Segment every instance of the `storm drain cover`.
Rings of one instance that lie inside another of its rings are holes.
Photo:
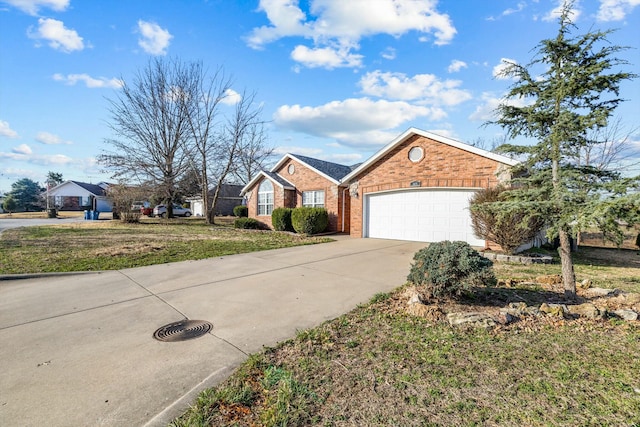
[[[209,322],[200,320],[186,320],[171,323],[161,327],[155,331],[153,335],[156,340],[167,342],[171,342],[184,341],[202,336],[208,333],[214,326]]]

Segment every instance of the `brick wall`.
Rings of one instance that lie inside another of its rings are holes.
[[[284,163],[275,172],[290,182],[295,186],[295,204],[288,207],[298,207],[302,206],[302,193],[305,191],[324,191],[325,200],[325,204],[329,217],[329,225],[327,231],[340,231],[342,226],[342,219],[340,213],[341,191],[337,185],[323,177],[313,170],[298,162],[292,159],[290,159]],[[289,173],[288,168],[292,163],[294,167],[293,175]]]
[[[412,188],[411,183],[415,181],[420,181],[420,188],[438,187],[461,188],[484,188],[498,184],[497,174],[502,168],[500,162],[417,135],[415,135],[388,153],[352,180],[352,184],[357,182],[357,197],[351,199],[350,214],[350,228],[352,237],[362,237],[362,220],[364,196],[369,193],[401,189]],[[417,146],[422,147],[425,155],[421,161],[414,163],[409,160],[408,155],[411,148]]]
[[[329,222],[328,231],[342,231],[342,218],[341,211],[343,192],[336,184],[319,175],[313,170],[296,161],[289,159],[278,170],[274,171],[295,186],[295,191],[285,190],[274,183],[274,209],[280,207],[288,207],[293,208],[302,206],[302,192],[307,191],[324,191],[325,199],[325,207],[329,215]],[[271,216],[257,216],[257,199],[258,189],[264,177],[250,189],[251,195],[247,203],[249,216],[258,220],[272,227]],[[290,164],[294,164],[294,173],[289,175],[288,168]],[[349,196],[347,191],[346,202],[347,208],[349,203]],[[350,220],[345,214],[345,227]],[[347,225],[345,232],[349,231]]]

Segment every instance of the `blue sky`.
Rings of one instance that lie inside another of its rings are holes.
[[[110,137],[108,100],[117,96],[121,79],[128,81],[155,56],[173,57],[185,61],[200,61],[212,71],[221,66],[233,79],[234,92],[255,91],[268,125],[269,142],[280,153],[291,152],[345,164],[360,163],[411,126],[469,142],[483,140],[488,146],[504,133],[498,126],[482,126],[512,82],[494,77],[503,59],[528,64],[538,41],[556,35],[559,0],[349,0],[132,0],[0,0],[0,192],[10,191],[11,183],[25,176],[42,183],[48,171],[62,172],[64,178],[96,183],[110,178],[94,160],[107,147],[103,141]],[[626,70],[640,72],[640,0],[580,0],[574,5],[578,34],[593,29],[618,29],[610,38],[613,43],[633,47],[619,55],[630,63]],[[636,159],[640,161],[640,80],[623,83],[621,96],[629,100],[616,110]]]

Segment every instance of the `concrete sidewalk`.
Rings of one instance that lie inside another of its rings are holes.
[[[296,331],[312,327],[346,312],[380,292],[386,292],[404,283],[414,253],[425,245],[421,243],[386,240],[346,238],[330,243],[92,274],[0,281],[0,359],[3,365],[0,377],[0,426],[120,426],[165,425],[191,403],[199,391],[223,381],[250,354],[294,336]],[[159,342],[151,336],[157,328],[184,318],[210,321],[214,329],[203,337],[181,342]]]

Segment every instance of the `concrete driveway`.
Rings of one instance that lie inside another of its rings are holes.
[[[386,240],[340,238],[337,242],[117,271],[0,281],[0,426],[120,426],[165,425],[188,406],[200,390],[221,382],[250,354],[294,336],[296,331],[312,327],[346,312],[380,292],[388,291],[404,283],[414,253],[425,244]],[[210,321],[214,326],[211,332],[199,338],[178,342],[156,341],[152,335],[157,328],[185,318]]]

